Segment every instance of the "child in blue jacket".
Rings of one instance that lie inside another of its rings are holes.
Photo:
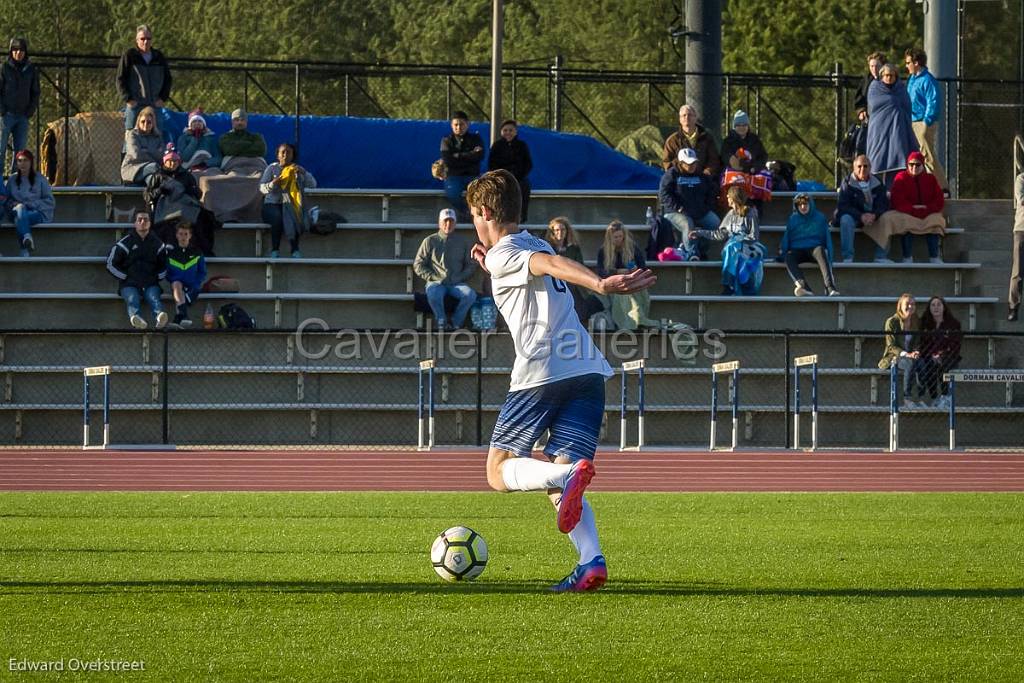
[[[814,200],[808,193],[799,193],[793,197],[794,210],[787,222],[786,229],[781,242],[779,259],[785,262],[789,273],[795,284],[794,295],[799,296],[813,296],[800,267],[800,263],[813,261],[817,263],[821,271],[827,296],[839,296],[832,270],[832,243],[828,224],[823,214],[815,208]]]
[[[191,223],[183,222],[176,227],[175,235],[177,243],[167,253],[167,279],[171,284],[173,297],[176,304],[176,313],[173,323],[182,327],[190,327],[192,322],[188,314],[188,308],[198,297],[207,274],[205,258],[200,250],[192,244],[193,229]]]

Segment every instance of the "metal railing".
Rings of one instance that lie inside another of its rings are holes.
[[[430,393],[437,445],[484,445],[507,393],[513,352],[508,334],[462,331],[440,335],[407,330],[257,331],[17,331],[0,331],[0,376],[5,386],[0,408],[0,447],[76,446],[83,436],[82,371],[89,366],[110,366],[110,443],[176,444],[182,447],[415,448],[423,409],[421,361],[433,360]],[[895,393],[901,421],[900,448],[947,448],[948,441],[945,372],[956,371],[1018,377],[1024,364],[1024,334],[962,332],[958,362],[901,365],[894,387],[888,367],[879,367],[886,341],[879,331],[837,332],[678,330],[665,333],[595,333],[595,342],[616,369],[643,358],[643,446],[706,447],[709,442],[713,366],[735,362],[744,389],[734,410],[738,448],[782,448],[814,442],[818,448],[886,448],[891,393]],[[957,384],[958,447],[1020,449],[1019,426],[1024,415],[1024,388],[1010,381]],[[609,383],[603,446],[621,445],[617,381]],[[816,436],[807,422],[795,428],[799,380],[806,396],[814,394]],[[794,360],[814,353],[816,372],[797,375]],[[631,396],[621,415],[636,413],[640,405]],[[95,395],[89,407],[98,412],[104,408]]]
[[[295,117],[294,141],[301,139],[301,114],[448,119],[454,109],[464,109],[484,121],[489,109],[489,67],[435,64],[380,64],[180,57],[170,54],[174,85],[169,105],[184,112],[201,105],[207,111],[230,111],[235,108]],[[695,72],[618,71],[565,68],[557,57],[547,66],[508,65],[503,72],[505,108],[513,118],[530,125],[593,135],[611,146],[646,123],[668,131],[676,127],[677,109],[685,100],[685,78],[706,75]],[[796,161],[800,176],[835,184],[847,170],[839,160],[838,147],[853,113],[852,98],[861,76],[845,74],[839,63],[826,75],[804,75],[733,73],[713,74],[722,79],[725,119],[716,134],[719,139],[727,132],[734,107],[744,107],[772,157]],[[996,197],[1009,195],[1005,180],[1012,161],[993,158],[991,151],[1012,140],[1024,111],[1020,97],[1024,82],[992,79],[941,79],[945,93],[945,167],[957,169],[961,196]],[[114,85],[117,60],[114,56],[41,53],[32,58],[40,70],[43,94],[30,145],[40,151],[48,130],[68,126],[68,120],[81,112],[114,111],[121,107]],[[71,145],[84,144],[65,133],[56,148],[46,147],[55,164],[67,165]]]

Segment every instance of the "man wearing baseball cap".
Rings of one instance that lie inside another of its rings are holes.
[[[677,230],[681,232],[681,245],[690,252],[692,256],[702,260],[705,254],[706,240],[701,239],[695,244],[691,244],[689,234],[698,227],[712,231],[719,227],[720,221],[715,211],[718,193],[718,185],[709,177],[698,170],[698,156],[693,148],[683,148],[678,151],[676,163],[664,172],[659,188],[659,199],[664,217]]]
[[[426,282],[425,291],[428,302],[439,329],[454,329],[462,326],[469,310],[477,298],[476,293],[466,282],[476,270],[476,261],[469,255],[474,242],[456,233],[456,212],[452,209],[442,209],[438,218],[438,232],[425,238],[419,248],[414,261],[414,272]],[[446,313],[444,302],[446,294],[458,302],[450,321]]]

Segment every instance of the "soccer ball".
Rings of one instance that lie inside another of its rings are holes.
[[[448,529],[440,534],[433,543],[431,549],[431,560],[434,570],[443,580],[450,581],[473,580],[484,571],[488,558],[488,549],[485,541],[478,533],[466,527],[457,526]]]

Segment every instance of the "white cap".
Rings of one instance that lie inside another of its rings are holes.
[[[456,213],[452,208],[448,208],[440,211],[438,219],[439,224],[445,220],[450,219],[457,222],[457,218]]]
[[[677,157],[680,162],[691,164],[697,161],[697,153],[691,148],[684,148],[679,150]]]

